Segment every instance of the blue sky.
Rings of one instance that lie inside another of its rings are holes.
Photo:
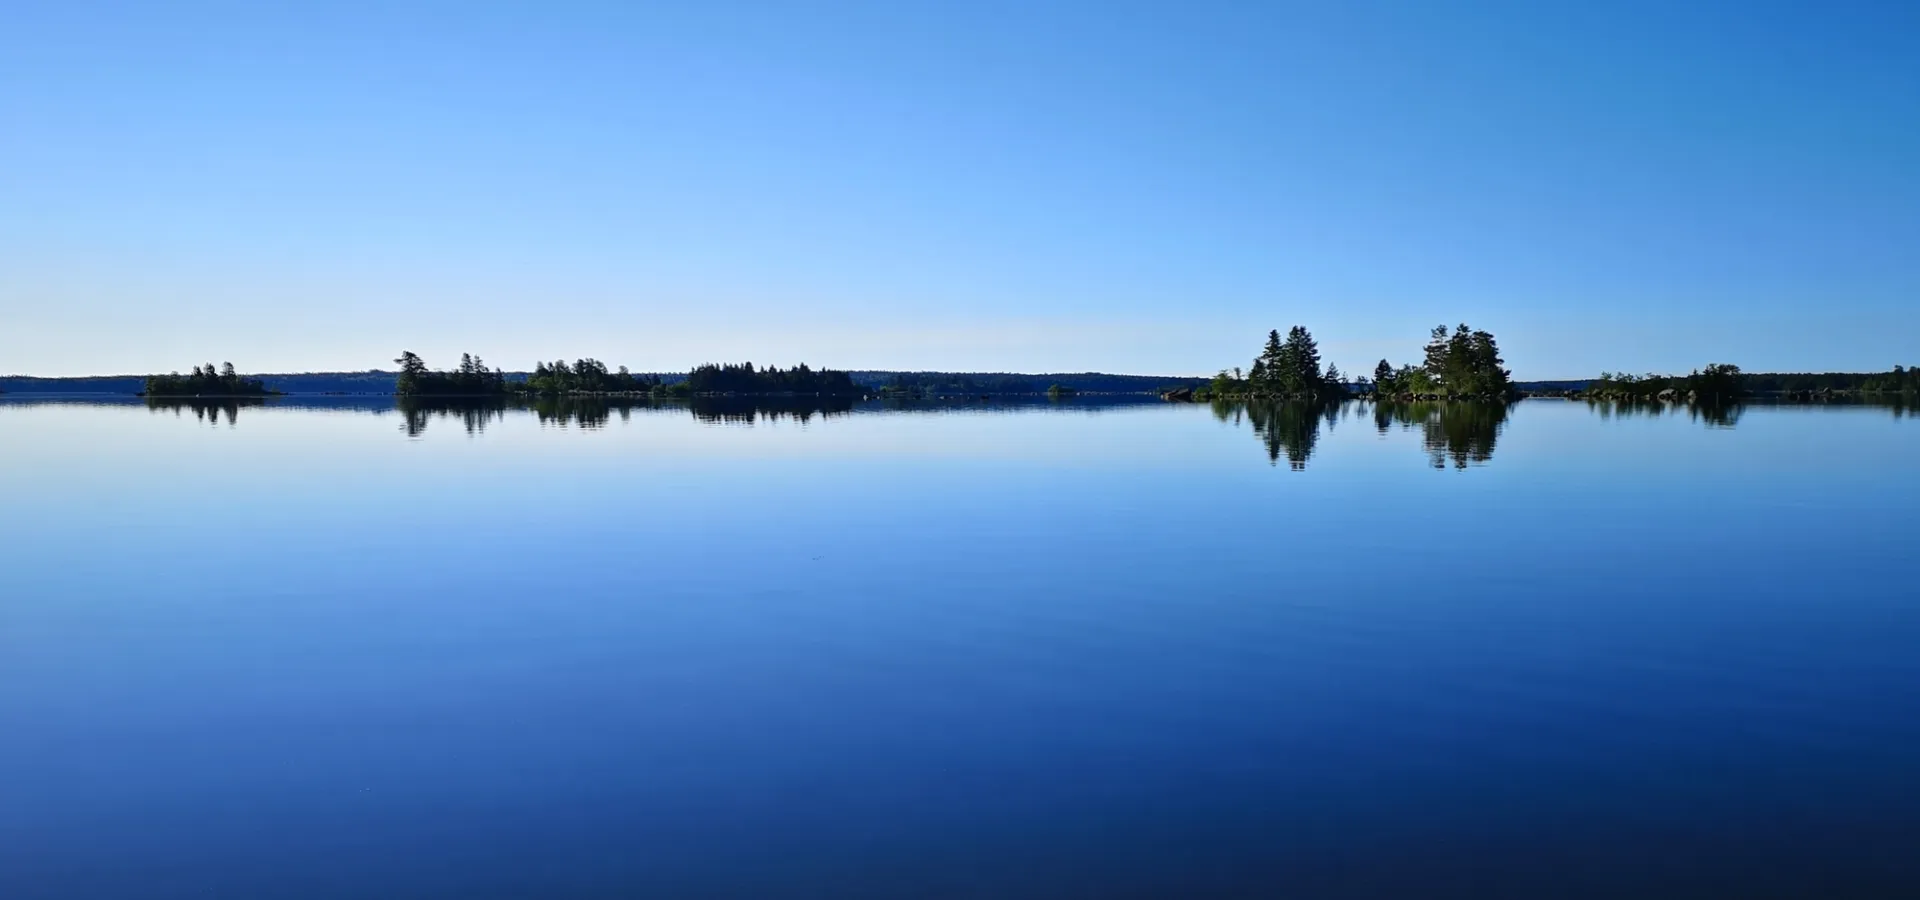
[[[1517,376],[1539,379],[1735,362],[1751,370],[1880,369],[1920,357],[1920,4],[1713,2],[1516,3],[885,2],[0,3],[0,373],[77,374],[166,370],[227,358],[252,371],[372,368],[410,348],[443,365],[468,349],[510,369],[565,355],[660,371],[717,359],[877,368],[1204,373],[1251,360],[1268,328],[1306,324],[1343,368],[1415,359],[1430,325],[1465,321],[1498,334]]]

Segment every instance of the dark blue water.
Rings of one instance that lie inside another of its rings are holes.
[[[1920,421],[1884,407],[1748,407],[1733,413],[1610,411],[1556,401],[1524,401],[1507,412],[1249,411],[1174,404],[971,405],[902,412],[865,405],[796,417],[740,410],[562,409],[407,414],[363,402],[201,409],[4,402],[0,416],[0,897],[858,897],[1917,896],[1920,886]]]

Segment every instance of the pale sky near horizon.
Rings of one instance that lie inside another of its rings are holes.
[[[847,368],[1203,374],[1251,360],[1268,329],[1306,324],[1349,373],[1417,358],[1429,326],[1464,322],[1495,332],[1519,378],[1575,378],[1607,370],[1680,371],[1722,360],[1753,370],[1882,370],[1920,358],[1920,4],[1736,2],[1499,3],[777,2],[0,3],[0,373],[70,375],[166,371],[229,358],[249,372],[383,368],[403,348],[444,366],[469,349],[508,369],[583,355],[654,372],[720,359]]]

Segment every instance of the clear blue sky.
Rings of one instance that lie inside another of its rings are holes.
[[[373,368],[408,347],[443,365],[470,349],[507,368],[580,355],[652,371],[723,358],[847,367],[1205,373],[1252,359],[1267,329],[1305,323],[1345,369],[1416,358],[1428,326],[1463,321],[1495,332],[1521,378],[1582,377],[1607,369],[1679,371],[1719,359],[1768,370],[1879,369],[1920,359],[1920,4],[1717,2],[820,2],[6,3],[0,35],[0,373],[73,374],[159,371],[230,358],[248,371]]]

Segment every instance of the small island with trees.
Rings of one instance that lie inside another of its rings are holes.
[[[260,397],[277,396],[279,392],[268,389],[262,380],[240,375],[230,361],[217,368],[211,363],[194,367],[190,374],[183,375],[176,371],[165,375],[151,375],[146,378],[142,395],[149,397]]]
[[[1395,369],[1385,358],[1377,363],[1371,383],[1371,394],[1402,400],[1511,400],[1516,394],[1510,371],[1505,369],[1495,337],[1490,333],[1462,323],[1450,332],[1443,324],[1432,328],[1421,366],[1402,365]]]
[[[866,392],[844,371],[811,368],[803,363],[787,370],[772,366],[757,369],[752,362],[737,364],[706,364],[693,368],[685,378],[670,382],[658,375],[633,374],[625,365],[611,371],[604,362],[589,358],[537,363],[533,371],[519,379],[498,368],[491,368],[478,356],[463,352],[459,367],[449,371],[431,370],[419,355],[405,350],[394,362],[399,366],[394,393],[404,398],[603,395],[663,398],[736,395],[753,396],[859,396]]]
[[[1590,382],[1580,395],[1595,400],[1650,400],[1702,402],[1712,404],[1726,403],[1741,399],[1749,394],[1740,369],[1737,365],[1715,363],[1684,376],[1649,375],[1640,377],[1624,373],[1603,372],[1600,377]]]
[[[1317,343],[1305,326],[1292,326],[1284,341],[1277,330],[1270,331],[1264,348],[1247,369],[1222,370],[1209,384],[1198,390],[1181,390],[1169,394],[1174,399],[1204,400],[1211,399],[1251,399],[1313,401],[1344,395],[1346,390],[1337,367],[1329,365],[1323,370]]]
[[[1517,393],[1493,334],[1462,324],[1450,332],[1444,325],[1433,328],[1422,365],[1394,366],[1382,358],[1371,379],[1363,376],[1351,383],[1331,362],[1322,368],[1318,344],[1305,326],[1292,326],[1284,340],[1277,330],[1270,331],[1264,348],[1247,369],[1222,370],[1208,384],[1196,390],[1180,389],[1163,393],[1169,400],[1256,399],[1273,401],[1316,402],[1346,398],[1351,395],[1386,400],[1467,400],[1500,401],[1512,399]]]

